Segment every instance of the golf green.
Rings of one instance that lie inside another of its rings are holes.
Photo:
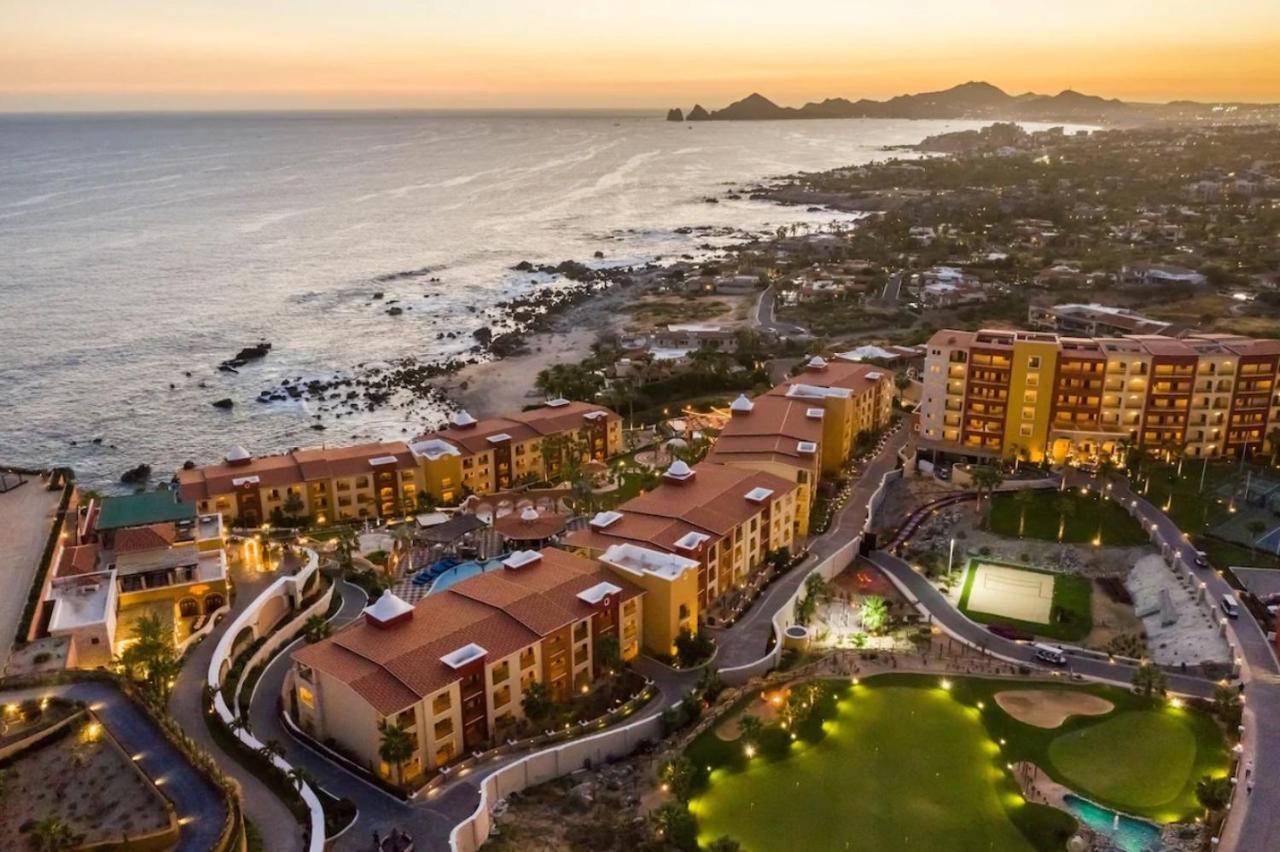
[[[1014,783],[998,761],[999,747],[989,738],[976,709],[963,705],[941,688],[862,685],[849,690],[837,706],[836,715],[822,724],[827,735],[815,743],[796,742],[787,758],[773,762],[757,756],[741,771],[720,768],[712,772],[707,789],[689,805],[698,820],[700,841],[705,844],[723,835],[733,836],[747,850],[805,849],[950,850],[957,852],[1032,852],[1035,848],[1012,820],[1023,809],[1038,807],[1024,804]]]
[[[1070,786],[1095,799],[1123,805],[1130,812],[1153,814],[1164,808],[1171,808],[1175,817],[1186,808],[1184,789],[1195,777],[1198,745],[1185,711],[1164,708],[1157,710],[1136,710],[1119,713],[1099,723],[1058,736],[1049,745],[1048,758]]]

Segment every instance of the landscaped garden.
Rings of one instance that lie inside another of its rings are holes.
[[[994,562],[988,559],[971,559],[967,568],[958,608],[974,621],[1008,625],[1038,636],[1070,642],[1080,641],[1092,630],[1091,598],[1092,586],[1088,578],[1073,574],[1062,574]]]
[[[1024,801],[1011,768],[1023,761],[1034,763],[1055,780],[1102,805],[1162,822],[1188,820],[1201,812],[1194,790],[1202,776],[1226,774],[1229,754],[1217,723],[1207,715],[1108,686],[970,679],[945,680],[928,675],[881,675],[862,682],[822,681],[743,699],[720,723],[697,737],[686,750],[686,778],[669,777],[668,788],[678,782],[697,822],[696,837],[704,845],[726,835],[746,849],[817,848],[992,850],[1060,850],[1075,829],[1075,820],[1060,810]],[[1014,688],[1023,709],[1005,699]],[[1003,709],[1003,700],[1022,720]]]
[[[990,532],[1010,538],[1030,538],[1068,543],[1086,543],[1104,546],[1140,546],[1150,542],[1142,527],[1123,507],[1093,491],[1022,490],[996,493],[992,496],[987,526]]]

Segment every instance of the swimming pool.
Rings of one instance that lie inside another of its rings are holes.
[[[428,594],[439,592],[464,579],[501,567],[502,563],[502,556],[485,562],[475,561],[464,562],[449,569],[435,579],[429,589]]]
[[[1159,828],[1152,823],[1121,814],[1069,793],[1064,798],[1064,803],[1069,811],[1091,829],[1110,838],[1122,852],[1157,852],[1161,848]]]

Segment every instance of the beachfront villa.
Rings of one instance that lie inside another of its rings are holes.
[[[402,517],[432,503],[453,504],[469,493],[485,494],[517,484],[558,476],[568,452],[580,452],[582,461],[606,459],[622,450],[621,418],[609,409],[586,403],[552,400],[540,407],[501,418],[476,420],[464,411],[454,415],[450,426],[408,442],[377,442],[345,447],[307,449],[256,458],[240,446],[232,449],[222,463],[178,472],[179,493],[202,513],[215,512],[239,525],[252,526],[288,518],[308,518],[317,523],[342,520]]]
[[[92,668],[106,666],[133,641],[133,625],[144,616],[158,617],[178,646],[204,621],[231,599],[222,518],[216,514],[197,515],[193,505],[179,501],[171,491],[158,491],[92,501],[83,510],[74,530],[57,546],[45,611],[48,619],[43,632],[69,640],[67,667]]]
[[[638,655],[645,606],[643,590],[592,561],[558,549],[511,553],[500,569],[471,577],[412,605],[388,592],[365,608],[362,617],[330,637],[293,652],[294,667],[284,687],[285,699],[302,728],[318,739],[332,742],[380,777],[412,783],[426,771],[446,765],[454,759],[505,740],[515,722],[525,716],[522,699],[532,683],[545,683],[556,701],[585,690],[605,672],[594,655],[600,637],[616,636],[623,661]],[[389,724],[405,730],[413,741],[413,756],[402,766],[391,766],[378,755],[382,733]]]

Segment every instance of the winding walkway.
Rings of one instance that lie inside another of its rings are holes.
[[[242,805],[246,818],[254,824],[266,848],[275,852],[299,852],[303,848],[301,827],[292,812],[267,785],[219,746],[208,729],[203,704],[203,692],[207,670],[218,640],[235,619],[277,576],[273,574],[238,572],[233,578],[235,582],[235,597],[231,610],[214,630],[190,652],[177,679],[169,704],[169,712],[186,734],[213,757],[226,774],[240,785]]]
[[[214,847],[224,827],[227,812],[220,790],[187,761],[186,757],[173,745],[146,712],[109,682],[87,680],[78,682],[0,692],[0,702],[20,702],[27,699],[55,696],[86,703],[128,754],[137,756],[137,764],[150,779],[163,779],[162,792],[174,805],[176,817],[180,820],[178,852],[206,852]]]

